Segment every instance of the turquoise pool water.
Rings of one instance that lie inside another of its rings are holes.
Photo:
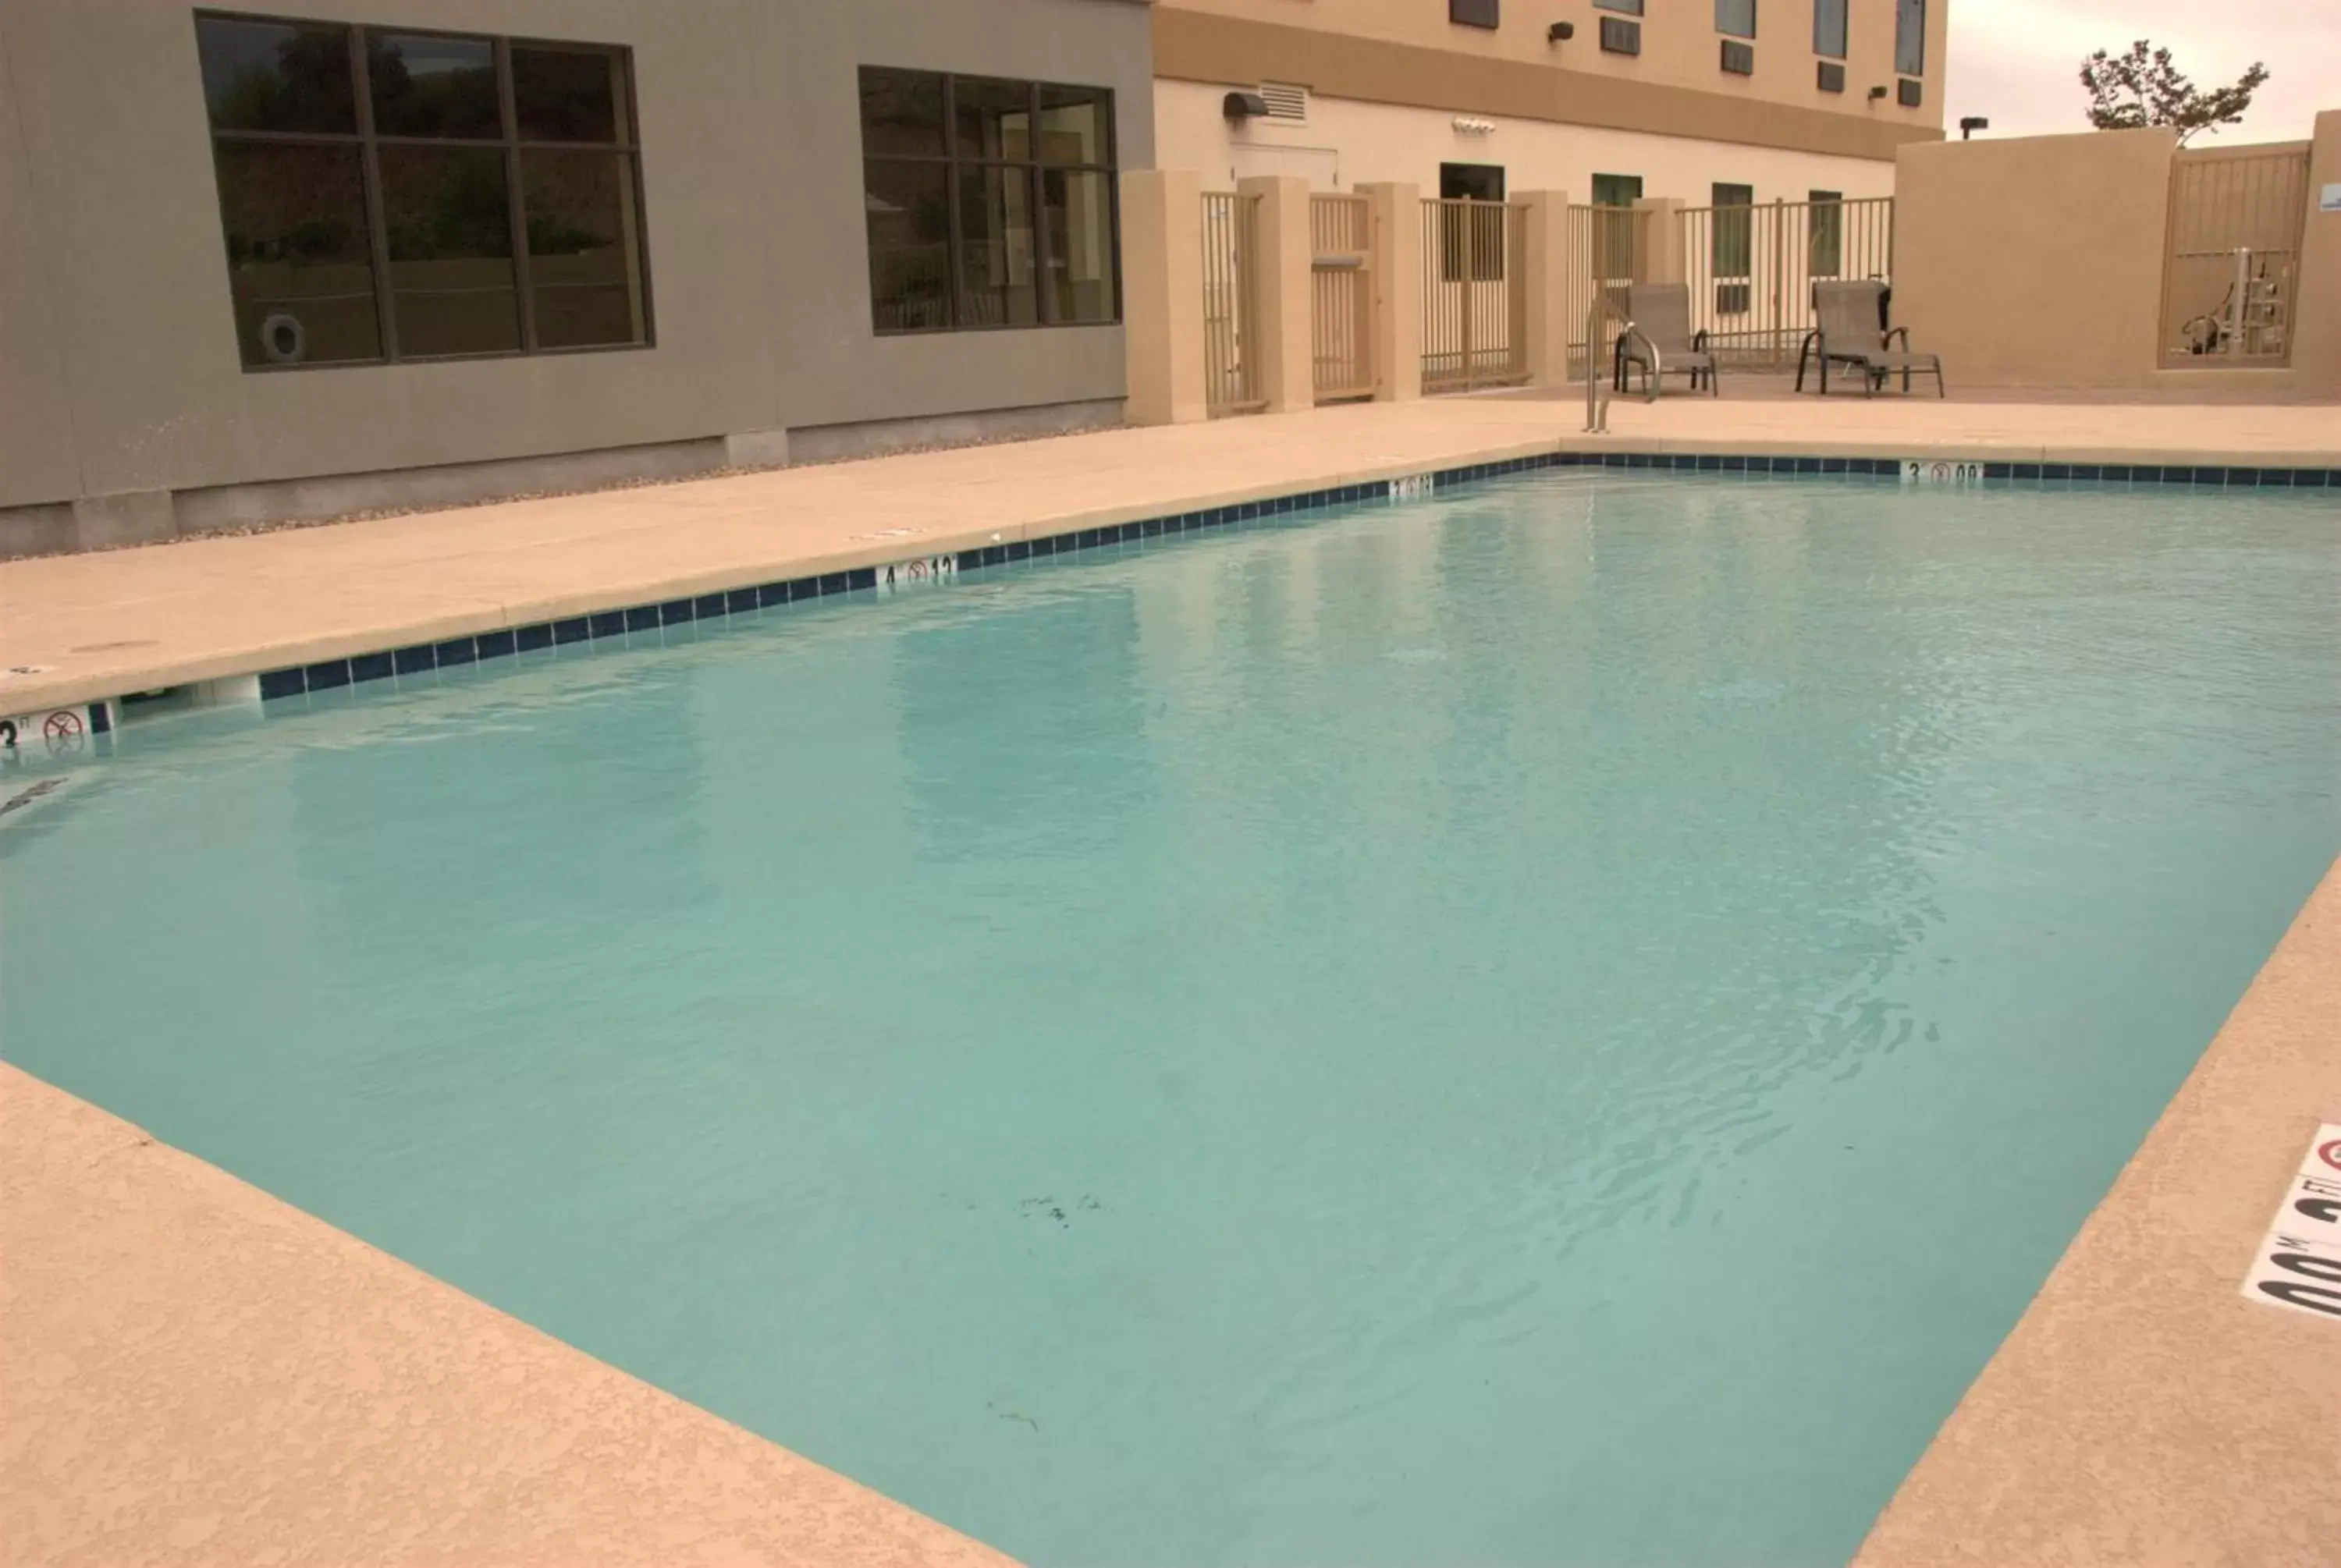
[[[2341,549],[2330,504],[2286,495],[1900,491],[1889,485],[1565,474],[981,574],[878,604],[821,602],[614,652],[605,644],[256,715],[157,721],[0,829],[0,1047],[7,1057],[567,1340],[1039,1564],[1818,1564],[1840,1562],[2037,1285],[2341,845]]]

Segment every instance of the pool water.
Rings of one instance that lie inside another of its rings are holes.
[[[2341,549],[2330,504],[2279,493],[1949,491],[1572,472],[976,574],[878,604],[832,601],[300,703],[153,723],[0,830],[0,1048],[15,1062],[597,1355],[1038,1564],[1824,1564],[1844,1560],[2207,1042],[2341,842]]]

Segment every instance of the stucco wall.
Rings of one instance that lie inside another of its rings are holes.
[[[1119,0],[254,0],[258,13],[628,45],[633,50],[656,347],[600,353],[248,374],[239,367],[189,0],[45,0],[0,5],[0,49],[9,88],[0,110],[0,505],[564,452],[770,430],[1121,397],[1124,386],[1119,326],[876,338],[870,323],[855,71],[864,62],[1034,77],[1114,87],[1123,166],[1151,161],[1148,9]]]
[[[2174,132],[2149,130],[1908,145],[1898,155],[1893,313],[1919,349],[1939,352],[1956,384],[2124,387],[2153,384]]]
[[[1714,182],[1753,184],[1758,201],[1803,201],[1813,189],[1835,190],[1848,197],[1892,195],[1896,165],[1892,162],[1496,116],[1492,134],[1461,134],[1447,112],[1328,97],[1312,98],[1306,124],[1254,119],[1231,125],[1221,113],[1225,87],[1161,80],[1155,86],[1156,151],[1161,167],[1196,169],[1209,189],[1232,189],[1235,179],[1258,174],[1297,174],[1325,191],[1384,181],[1408,181],[1436,195],[1441,161],[1501,165],[1510,191],[1566,190],[1576,203],[1589,201],[1593,174],[1640,175],[1646,197],[1676,197],[1691,205],[1708,204]]]

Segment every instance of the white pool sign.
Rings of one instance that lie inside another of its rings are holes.
[[[2341,1124],[2320,1125],[2270,1228],[2258,1247],[2242,1290],[2247,1298],[2341,1323]]]
[[[1983,478],[1983,466],[1980,462],[1946,461],[1904,460],[1901,466],[1902,482],[1906,485],[1971,485],[1980,483]]]

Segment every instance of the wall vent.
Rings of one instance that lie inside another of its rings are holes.
[[[1267,105],[1267,118],[1291,123],[1306,123],[1310,105],[1310,89],[1305,85],[1279,83],[1261,83],[1259,94]]]

